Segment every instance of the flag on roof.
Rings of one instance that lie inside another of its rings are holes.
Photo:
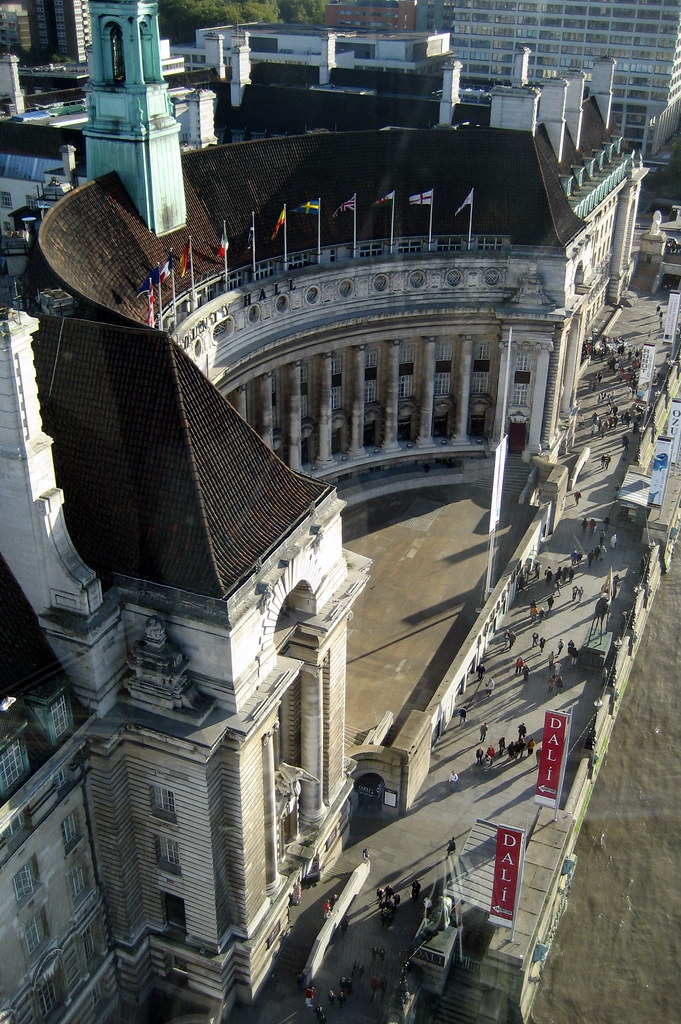
[[[409,203],[412,205],[432,205],[433,201],[433,190],[432,188],[425,191],[409,196]]]
[[[379,207],[387,205],[393,203],[395,198],[395,191],[393,190],[373,203],[374,206]]]
[[[286,208],[284,205],[275,226],[271,237],[271,241],[275,240],[281,227],[285,224],[286,220]]]
[[[225,256],[229,248],[229,244],[228,240],[223,231],[223,233],[218,251],[219,258],[224,259]]]
[[[189,264],[191,251],[191,240],[188,240],[183,248],[180,258],[180,276],[183,277],[186,275]]]
[[[463,202],[454,213],[457,215],[467,206],[472,207],[473,201],[474,189],[472,188],[467,196]]]
[[[153,290],[153,286],[160,284],[160,270],[158,266],[150,270],[150,271],[147,277],[140,287],[136,296],[140,296]]]
[[[173,270],[173,258],[172,253],[169,253],[167,259],[160,269],[160,283],[163,284],[170,277]]]
[[[153,285],[151,285],[148,292],[148,298],[147,321],[148,326],[153,327],[155,323],[154,308],[154,292]]]
[[[292,212],[297,213],[318,215],[320,207],[320,200],[318,199],[307,201],[293,208]]]
[[[337,217],[340,213],[350,211],[354,211],[356,208],[356,192],[351,198],[341,203],[337,209],[333,213],[332,217]]]

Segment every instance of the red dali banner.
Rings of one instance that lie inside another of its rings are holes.
[[[495,860],[489,923],[511,928],[515,925],[524,859],[524,830],[501,825],[497,829],[496,853]]]
[[[535,802],[542,805],[557,808],[560,797],[567,758],[570,726],[570,714],[547,710],[545,714],[537,781],[535,792]]]

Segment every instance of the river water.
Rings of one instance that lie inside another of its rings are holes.
[[[675,1018],[679,1001],[681,960],[681,803],[678,796],[681,777],[681,693],[678,668],[679,614],[681,607],[681,554],[678,550],[669,575],[663,578],[592,800],[576,848],[578,860],[568,906],[554,939],[532,1014],[534,1024],[614,1024]]]

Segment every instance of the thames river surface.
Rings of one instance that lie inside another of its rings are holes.
[[[681,902],[679,879],[681,871],[681,803],[678,796],[681,777],[681,693],[677,653],[681,631],[681,551],[677,550],[670,574],[663,578],[600,775],[576,849],[578,860],[568,906],[554,939],[532,1014],[535,1024],[628,1024],[633,1021],[675,1020],[679,1005],[681,950]]]

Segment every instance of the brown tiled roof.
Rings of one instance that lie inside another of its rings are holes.
[[[389,235],[389,211],[371,205],[380,197],[395,189],[395,233],[418,234],[427,230],[423,208],[408,205],[409,194],[434,186],[433,230],[440,234],[468,232],[466,211],[456,217],[456,208],[475,187],[474,233],[508,234],[514,244],[564,246],[581,227],[560,187],[555,159],[530,133],[487,128],[402,130],[294,136],[204,149],[183,155],[188,226],[160,239],[148,231],[114,173],[71,192],[44,217],[39,240],[50,267],[67,288],[140,323],[146,312],[145,300],[135,295],[152,266],[164,261],[170,246],[177,255],[192,234],[196,277],[221,269],[217,253],[224,218],[230,243],[230,258],[235,265],[249,262],[248,233],[253,209],[255,213],[257,258],[282,255],[282,237],[271,243],[271,234],[284,202],[291,207],[313,198],[322,197],[321,232],[323,244],[352,241],[352,216],[331,216],[339,204],[357,192],[359,239]],[[290,214],[288,224],[289,252],[316,245],[317,217]]]
[[[0,554],[0,697],[22,693],[28,688],[62,672],[61,667],[45,638],[33,610],[4,559]]]
[[[178,347],[159,331],[130,329],[76,320],[45,317],[42,321],[34,347],[45,430],[53,437],[57,480],[65,495],[65,518],[72,540],[81,557],[107,580],[119,574],[215,598],[224,598],[251,572],[258,558],[263,558],[307,516],[311,504],[328,494],[330,489],[292,471],[272,452]]]

